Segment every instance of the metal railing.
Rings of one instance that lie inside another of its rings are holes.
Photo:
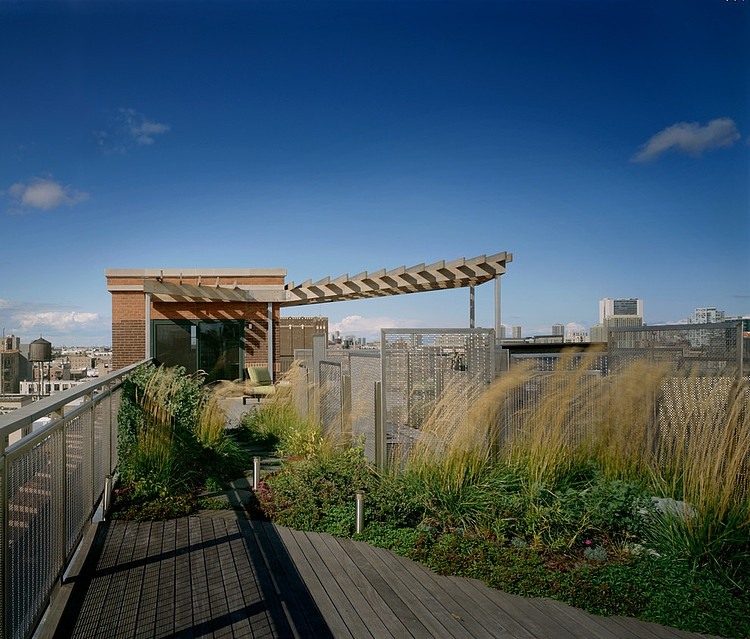
[[[60,581],[104,492],[106,476],[112,473],[117,463],[117,419],[122,383],[140,363],[138,363],[86,384],[35,402],[6,415],[0,415],[0,591],[0,639],[24,639],[33,633],[44,612],[54,588]]]
[[[615,372],[636,360],[664,364],[676,371],[709,376],[731,376],[739,378],[747,374],[744,351],[748,341],[743,338],[741,320],[717,323],[612,328],[609,333],[609,368]]]
[[[510,373],[521,363],[529,367],[529,376],[507,390],[493,435],[499,447],[523,430],[536,409],[548,398],[574,398],[569,408],[570,436],[577,440],[593,432],[605,411],[605,389],[629,363],[645,360],[672,364],[661,392],[655,394],[653,409],[654,429],[664,430],[663,421],[685,397],[701,397],[716,386],[717,390],[738,379],[737,370],[747,373],[747,344],[737,323],[645,327],[612,330],[610,352],[564,352],[552,354],[533,354],[524,359],[511,358],[504,370],[499,371],[496,362],[499,357],[491,331],[480,329],[384,329],[379,351],[339,350],[295,350],[295,357],[306,372],[297,407],[304,407],[303,414],[319,418],[326,433],[351,434],[352,444],[364,444],[365,457],[380,468],[398,462],[421,436],[427,419],[460,420],[494,379]],[[711,396],[721,403],[723,395],[716,390]]]

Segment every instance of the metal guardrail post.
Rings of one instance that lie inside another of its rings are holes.
[[[382,382],[375,382],[374,387],[375,428],[375,460],[376,468],[380,471],[384,471],[386,466],[386,442],[384,418],[382,403]]]
[[[356,516],[355,531],[357,534],[361,534],[364,528],[364,506],[365,490],[357,490],[355,494],[356,504]]]
[[[351,442],[352,438],[352,421],[351,408],[352,404],[351,391],[351,377],[348,375],[342,375],[341,379],[342,397],[342,433],[347,440],[347,441]]]

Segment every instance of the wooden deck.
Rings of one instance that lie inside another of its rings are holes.
[[[86,567],[76,579],[66,607],[56,624],[55,637],[107,638],[120,637],[193,637],[408,638],[591,638],[672,639],[702,636],[628,619],[597,617],[552,600],[526,599],[490,589],[475,580],[438,576],[424,567],[385,550],[323,534],[297,532],[265,522],[249,520],[241,511],[214,511],[176,520],[142,523],[117,521],[101,524]]]

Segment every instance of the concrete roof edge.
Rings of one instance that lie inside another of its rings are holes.
[[[184,269],[174,268],[146,268],[144,269],[105,269],[105,277],[142,277],[147,278],[163,276],[168,277],[195,277],[199,276],[206,277],[261,276],[287,276],[287,270],[283,268],[218,268],[210,269],[188,268]]]

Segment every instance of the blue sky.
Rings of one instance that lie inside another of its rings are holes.
[[[750,2],[601,0],[492,1],[368,0],[288,2],[0,2],[0,223],[0,328],[30,341],[41,335],[56,344],[110,344],[111,302],[104,279],[105,268],[284,267],[293,281],[508,251],[515,257],[502,280],[503,324],[523,326],[524,335],[550,333],[553,322],[586,328],[597,322],[601,297],[642,297],[648,324],[685,320],[696,307],[715,306],[734,316],[750,314]],[[301,308],[293,314],[322,314],[345,332],[371,336],[377,327],[467,327],[469,291],[459,290]],[[494,326],[493,286],[477,288],[477,326]]]

